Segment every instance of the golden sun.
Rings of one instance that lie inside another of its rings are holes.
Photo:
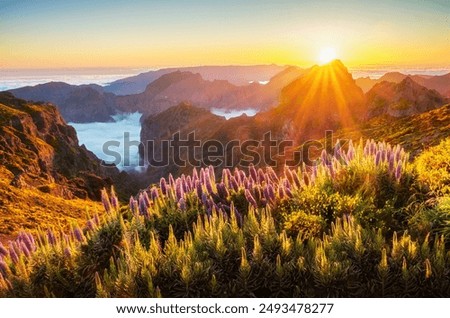
[[[318,56],[318,60],[321,65],[324,64],[326,64],[337,58],[337,56],[336,49],[332,47],[326,47],[321,49]]]

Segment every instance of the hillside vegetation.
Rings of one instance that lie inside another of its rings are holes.
[[[130,199],[129,206],[120,206],[114,193],[102,192],[103,205],[107,214],[103,217],[94,216],[84,224],[74,225],[66,232],[57,229],[40,232],[36,237],[23,233],[7,246],[0,246],[0,295],[19,297],[240,297],[450,297],[450,254],[448,248],[450,236],[450,198],[432,168],[449,173],[447,159],[450,154],[450,144],[448,140],[424,153],[412,163],[402,147],[369,140],[344,150],[338,144],[331,155],[323,151],[319,166],[288,169],[277,175],[270,167],[264,170],[251,166],[247,172],[223,170],[222,176],[216,178],[213,168],[202,169],[188,176],[164,179]]]

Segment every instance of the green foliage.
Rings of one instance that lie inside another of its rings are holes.
[[[441,142],[438,146],[433,147],[422,153],[415,161],[416,168],[419,180],[425,184],[432,191],[437,195],[450,195],[450,137]]]
[[[325,226],[323,218],[319,216],[311,214],[308,214],[303,211],[296,211],[288,215],[287,219],[284,224],[284,228],[286,229],[287,233],[294,237],[301,234],[304,239],[308,239],[314,237],[319,237],[323,230]]]

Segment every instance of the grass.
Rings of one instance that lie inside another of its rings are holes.
[[[88,200],[75,199],[69,200],[49,194],[45,193],[34,188],[27,188],[21,189],[11,185],[12,176],[10,172],[3,168],[0,168],[0,234],[0,242],[5,242],[23,230],[36,234],[39,228],[44,229],[55,227],[67,230],[70,224],[77,222],[84,222],[89,214],[103,212],[103,208],[100,203]]]

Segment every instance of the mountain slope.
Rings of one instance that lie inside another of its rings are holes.
[[[355,83],[351,75],[341,61],[335,60],[329,64],[322,66],[315,66],[307,73],[291,83],[281,91],[280,105],[274,112],[279,116],[292,121],[293,128],[304,138],[317,136],[317,133],[322,134],[327,130],[351,126],[366,116],[365,97],[362,91]]]
[[[57,105],[64,119],[69,122],[106,122],[114,120],[110,117],[116,113],[116,108],[115,95],[103,92],[103,87],[96,85],[83,85],[79,86],[66,84],[61,82],[52,82],[10,90],[16,97],[32,101],[39,101],[50,102]]]
[[[399,83],[405,79],[405,78],[409,77],[417,83],[429,89],[433,89],[435,90],[445,97],[450,97],[450,73],[443,75],[436,76],[418,75],[409,75],[398,72],[388,72],[378,79],[371,79],[368,77],[360,78],[356,79],[357,85],[361,87],[365,93],[367,92],[377,84],[385,81],[395,83]]]
[[[437,91],[428,89],[418,84],[411,77],[407,77],[398,84],[386,81],[376,84],[367,94],[367,100],[369,113],[369,117],[374,117],[382,115],[387,115],[395,117],[403,117],[428,111],[439,107],[445,104],[446,99],[440,95]]]
[[[36,188],[44,192],[67,198],[84,198],[99,199],[100,189],[111,184],[111,177],[119,173],[115,167],[105,167],[101,165],[101,161],[85,148],[78,145],[78,140],[74,128],[65,123],[55,106],[47,104],[32,104],[14,97],[8,93],[0,93],[0,124],[0,165],[10,172],[13,177],[11,184],[20,188]]]

